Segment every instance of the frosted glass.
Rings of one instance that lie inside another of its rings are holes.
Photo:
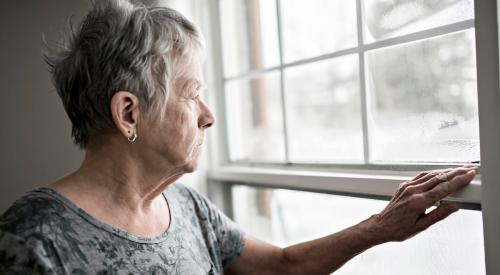
[[[462,32],[367,53],[367,85],[370,101],[370,144],[372,161],[405,162],[467,162],[479,160],[479,135],[474,34],[473,30]]]
[[[233,191],[233,210],[235,221],[250,234],[271,243],[282,247],[325,236],[349,227],[381,211],[387,203],[386,201],[277,189],[267,189],[242,186],[234,186]],[[480,211],[460,210],[436,225],[406,241],[387,243],[368,250],[354,258],[333,274],[343,275],[357,275],[361,274],[378,275],[486,275],[484,264],[484,243],[482,227],[482,216]]]
[[[343,0],[311,0],[307,1],[299,0],[286,0],[281,2],[281,17],[283,34],[284,60],[287,63],[295,60],[312,57],[342,49],[353,47],[357,45],[356,5],[356,1],[351,0],[347,1]]]
[[[279,72],[272,72],[250,80],[235,80],[226,83],[226,103],[229,147],[230,151],[230,159],[238,161],[260,161],[285,162],[284,136],[280,84],[280,76]]]
[[[363,150],[361,120],[361,108],[359,87],[358,60],[357,54],[341,57],[285,69],[285,88],[287,108],[287,122],[289,137],[290,158],[292,162],[358,162],[363,160]]]
[[[220,6],[224,72],[225,76],[231,76],[243,74],[251,70],[271,67],[279,65],[279,52],[278,41],[276,1],[258,0],[220,0]]]
[[[473,18],[474,16],[474,2],[471,0],[363,0],[364,10],[364,17],[365,41],[371,42],[424,30]]]

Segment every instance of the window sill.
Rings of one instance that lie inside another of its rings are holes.
[[[290,167],[276,168],[262,168],[235,166],[225,166],[208,170],[208,177],[210,180],[260,186],[271,188],[280,188],[329,193],[360,197],[364,197],[389,200],[400,183],[410,179],[415,175],[408,172],[374,171],[350,171],[346,170],[340,171],[315,171],[299,169]],[[465,209],[481,210],[481,187],[479,176],[469,187],[446,198],[445,201],[452,202]]]

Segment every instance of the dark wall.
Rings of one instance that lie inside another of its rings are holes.
[[[78,167],[83,155],[72,143],[70,135],[70,125],[59,99],[51,84],[48,72],[41,55],[42,43],[42,33],[46,34],[48,41],[57,41],[70,15],[74,15],[75,20],[79,19],[89,7],[89,2],[85,0],[52,0],[48,1],[34,0],[19,1],[13,0],[1,0],[0,5],[0,90],[1,97],[0,118],[0,212],[4,211],[12,202],[24,192],[34,188],[51,182]]]

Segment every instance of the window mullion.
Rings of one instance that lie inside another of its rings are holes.
[[[284,65],[283,50],[283,34],[282,30],[281,7],[281,0],[276,0],[276,5],[277,27],[278,34],[279,56],[280,83],[281,102],[282,104],[283,128],[284,134],[285,158],[285,163],[291,163],[289,151],[289,137],[288,133],[287,112],[286,100],[285,89],[284,70],[283,63]]]
[[[357,26],[358,49],[359,73],[361,104],[362,129],[363,135],[363,141],[364,163],[367,164],[370,162],[369,134],[368,115],[368,102],[366,89],[365,72],[364,51],[361,49],[364,44],[363,34],[362,5],[361,0],[356,0]]]
[[[229,151],[229,138],[227,126],[226,102],[225,89],[224,71],[222,41],[222,34],[220,10],[220,0],[212,0],[209,6],[211,10],[209,14],[213,14],[211,22],[212,27],[210,31],[212,32],[211,40],[213,43],[213,48],[212,53],[214,56],[212,59],[214,71],[212,73],[214,90],[211,94],[214,96],[213,100],[216,106],[216,113],[223,123],[219,123],[215,130],[217,130],[216,136],[216,140],[212,142],[211,151],[212,152],[217,154],[217,156],[211,156],[216,163],[216,165],[223,165],[230,162]]]

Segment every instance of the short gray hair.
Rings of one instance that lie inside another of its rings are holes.
[[[174,80],[184,72],[184,66],[201,53],[204,45],[202,36],[192,23],[175,10],[163,7],[147,7],[141,4],[135,5],[126,0],[94,0],[93,7],[83,20],[76,28],[71,26],[67,36],[55,51],[45,54],[46,61],[50,68],[54,84],[72,124],[72,134],[75,144],[85,149],[91,139],[116,129],[110,111],[110,100],[117,91],[128,91],[136,95],[140,101],[140,106],[145,106],[146,114],[153,115],[161,121],[164,115],[169,93]]]

